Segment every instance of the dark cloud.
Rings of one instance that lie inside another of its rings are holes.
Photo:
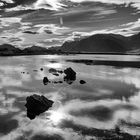
[[[9,3],[3,0],[3,1],[0,2],[4,4],[1,6],[0,7],[1,9],[8,8],[12,8],[20,5],[25,6],[26,5],[30,5],[36,2],[38,0],[11,0],[14,2],[10,3]]]
[[[119,110],[124,110],[122,109],[127,110],[131,110],[129,111],[134,110],[138,109],[134,106],[132,105],[117,105],[110,107],[108,107],[100,105],[101,106],[96,106],[92,108],[84,108],[80,110],[76,111],[70,111],[71,116],[72,115],[81,117],[81,116],[83,117],[84,116],[88,117],[92,119],[93,118],[97,119],[99,121],[108,121],[114,118],[113,117],[113,116],[115,112]]]
[[[49,135],[45,135],[37,134],[30,139],[32,140],[63,140],[65,139],[61,136],[57,134]]]
[[[71,89],[64,91],[65,92],[65,96],[64,94],[63,97],[62,101],[65,102],[69,101],[70,100],[77,99],[91,101],[92,99],[92,101],[104,99],[116,99],[123,100],[124,97],[128,102],[129,100],[129,98],[135,95],[138,91],[138,90],[134,85],[130,85],[119,81],[109,80],[111,81],[103,80],[104,79],[100,80],[95,79],[97,80],[91,81],[92,85],[91,87],[84,85],[85,86],[77,85],[72,85]]]
[[[12,131],[18,127],[18,121],[14,119],[11,119],[11,116],[13,116],[9,114],[7,115],[0,115],[0,133],[4,135],[5,135]]]
[[[97,139],[112,140],[118,140],[118,138],[121,134],[121,138],[122,140],[133,139],[137,139],[136,136],[131,135],[126,133],[121,133],[119,136],[116,131],[112,130],[99,129],[93,128],[88,128],[82,125],[76,124],[75,122],[68,120],[63,120],[60,126],[60,127],[64,129],[67,128],[72,129],[79,134],[83,135],[84,136],[93,136],[97,138]]]
[[[106,121],[111,119],[113,114],[113,111],[110,109],[104,106],[99,106],[89,109],[88,108],[77,111],[71,111],[70,114],[76,116],[86,116],[90,118],[95,118],[100,121]]]

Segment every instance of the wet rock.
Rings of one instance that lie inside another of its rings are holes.
[[[80,80],[80,84],[85,84],[86,82],[84,80]]]
[[[54,81],[51,83],[58,84],[62,84],[64,82],[62,81]]]
[[[70,84],[74,83],[72,82],[76,80],[76,73],[71,67],[66,69],[65,68],[64,72],[66,76],[64,76],[64,81],[65,81],[69,84]]]
[[[65,76],[71,77],[75,77],[76,76],[76,72],[70,67],[66,69],[65,68],[64,73],[67,75]]]
[[[53,73],[53,75],[58,76],[60,75],[57,73]]]
[[[64,82],[62,81],[58,81],[58,83],[62,84]]]
[[[60,71],[53,68],[51,68],[50,70],[49,68],[49,73],[50,73],[56,76],[59,76],[59,73],[62,72],[61,75],[63,72],[64,71]]]
[[[52,83],[56,84],[59,82],[55,81]]]
[[[56,73],[58,71],[56,70],[57,69],[51,68],[49,69],[49,73]]]
[[[56,71],[61,74],[63,74],[63,71],[61,70]]]
[[[27,101],[25,105],[25,106],[27,109],[27,117],[30,117],[28,118],[33,119],[38,115],[44,112],[50,108],[50,106],[51,108],[54,102],[53,101],[48,99],[44,96],[42,94],[42,96],[34,94],[35,95],[29,96],[27,97],[26,100]]]
[[[49,83],[49,79],[46,77],[44,77],[43,80],[43,84],[46,85]]]

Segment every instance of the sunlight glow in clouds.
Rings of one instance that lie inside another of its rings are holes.
[[[138,8],[139,10],[140,8],[140,1],[138,0],[37,0],[37,2],[30,0],[29,2],[33,4],[32,8],[34,7],[36,9],[44,8],[45,9],[57,10],[61,9],[65,7],[67,7],[67,5],[63,3],[72,2],[76,3],[89,2],[98,2],[110,4],[115,4],[119,5],[121,4],[125,4],[127,5],[131,3],[132,5],[133,6]],[[14,0],[2,0],[7,3],[14,3]],[[18,6],[16,8],[21,5],[23,5],[23,3],[24,1],[24,0],[23,1],[23,2],[20,3],[19,4],[16,0],[15,4],[16,2]],[[29,7],[31,6],[29,6],[31,4],[27,4],[29,3],[25,1],[25,3],[25,4],[29,5],[27,6],[26,7],[30,8]],[[1,6],[3,3],[3,2],[0,2]],[[26,6],[24,5],[23,7],[24,7]],[[20,9],[19,7],[18,9]]]
[[[128,0],[70,0],[72,2],[78,3],[85,2],[89,2],[87,1],[92,2],[99,2],[104,3],[115,4],[119,4],[117,5],[122,4],[126,3],[127,4],[134,3],[132,4],[135,8],[136,7],[140,9],[140,1],[138,0],[130,0],[132,1]],[[61,0],[38,0],[36,4],[35,2],[35,7],[42,7],[43,4],[44,6],[48,4],[53,7],[54,10],[56,10],[64,6],[67,6],[61,3],[63,1]],[[69,0],[64,0],[67,2]]]
[[[58,124],[63,118],[64,120],[64,114],[58,111],[52,111],[50,117],[49,118],[54,124]]]
[[[4,14],[1,12],[0,24],[0,28],[1,32],[0,37],[0,44],[7,43],[21,47],[25,47],[30,46],[35,44],[47,48],[51,46],[57,46],[62,45],[65,41],[78,40],[95,34],[104,33],[113,33],[128,36],[132,35],[140,31],[139,15],[140,15],[140,0],[24,0],[20,1],[16,0],[2,0],[8,3],[14,3],[15,6],[3,8],[5,10]],[[0,1],[0,3],[4,3]]]
[[[39,0],[35,3],[35,7],[38,9],[39,8],[45,7],[44,8],[48,5],[52,7],[53,10],[56,10],[66,5],[63,4],[59,2],[61,1],[59,0]]]

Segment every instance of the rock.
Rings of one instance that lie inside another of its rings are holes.
[[[64,70],[64,72],[66,76],[64,77],[64,81],[65,81],[69,84],[70,84],[74,83],[72,82],[76,80],[76,73],[72,68],[68,68]]]
[[[44,112],[50,108],[50,106],[51,108],[54,102],[53,101],[48,99],[44,96],[42,94],[42,96],[34,94],[35,95],[29,96],[27,97],[26,100],[27,101],[25,105],[25,106],[27,109],[27,117],[30,117],[28,118],[33,119],[38,115]]]
[[[70,67],[66,69],[65,68],[64,73],[67,75],[65,76],[71,77],[75,77],[76,76],[76,72]]]
[[[56,71],[61,74],[63,74],[63,71],[61,70]]]
[[[40,68],[41,71],[43,71],[43,68]]]
[[[85,84],[86,82],[84,80],[80,80],[80,84]]]
[[[56,70],[57,69],[51,68],[49,69],[49,73],[56,73],[58,71]]]
[[[63,72],[64,71],[60,71],[53,68],[51,68],[50,70],[49,68],[49,73],[50,73],[56,76],[59,76],[59,73],[62,72],[61,75]]]
[[[50,82],[49,81],[47,77],[44,77],[43,80],[43,84],[46,85]]]
[[[58,84],[62,84],[64,82],[62,81],[54,81],[51,83]]]
[[[56,84],[59,82],[55,81],[52,83]]]
[[[60,75],[57,73],[53,73],[53,75],[58,76]]]

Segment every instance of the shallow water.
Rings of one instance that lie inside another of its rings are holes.
[[[94,129],[101,130],[112,130],[118,125],[122,132],[126,132],[132,135],[140,135],[140,69],[128,67],[125,68],[101,65],[100,66],[92,65],[87,65],[84,63],[79,63],[69,62],[65,60],[79,59],[102,60],[136,61],[140,61],[140,56],[115,56],[107,55],[109,56],[101,55],[70,55],[66,56],[50,55],[44,56],[35,56],[1,57],[0,60],[0,140],[44,140],[45,138],[49,139],[64,140],[62,139],[71,140],[89,140],[96,137],[92,130]],[[39,116],[37,116],[33,121],[26,117],[26,110],[25,106],[26,101],[26,97],[34,94],[43,95],[55,102],[52,108]],[[77,73],[76,79],[71,85],[62,80],[64,75],[56,76],[48,72],[51,67],[59,70],[63,70],[68,67],[72,67]],[[47,76],[52,82],[44,86],[42,81],[44,76]],[[78,82],[81,80],[87,81],[82,85]],[[64,83],[55,84],[54,81],[61,81]],[[43,67],[43,71],[39,70]]]

